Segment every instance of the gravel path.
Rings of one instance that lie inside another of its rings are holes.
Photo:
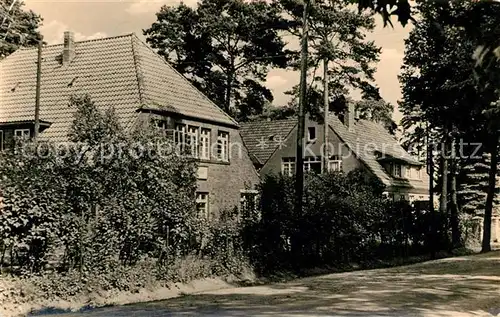
[[[363,271],[326,275],[300,279],[285,283],[251,287],[226,289],[202,293],[163,301],[104,308],[80,313],[59,315],[59,317],[111,317],[132,316],[139,317],[162,316],[302,316],[480,316],[500,316],[500,252],[495,252],[487,255],[480,255],[439,260],[415,265],[389,269]]]

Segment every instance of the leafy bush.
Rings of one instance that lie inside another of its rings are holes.
[[[138,125],[137,130],[130,134],[126,133],[119,124],[112,109],[100,111],[87,96],[71,98],[69,105],[76,108],[75,120],[69,135],[70,145],[63,146],[53,143],[22,143],[17,148],[2,154],[0,161],[1,190],[4,205],[0,211],[0,233],[3,249],[12,255],[10,261],[22,274],[42,272],[49,264],[62,272],[78,271],[83,275],[104,273],[114,271],[118,265],[131,266],[148,256],[157,259],[158,265],[164,265],[169,257],[187,255],[200,247],[192,241],[200,232],[202,226],[195,210],[194,198],[196,187],[196,163],[188,158],[177,155],[167,139],[149,126],[149,122]]]
[[[381,259],[405,256],[429,252],[432,241],[428,241],[431,218],[427,212],[418,210],[405,202],[393,202],[383,197],[384,186],[376,179],[370,177],[360,169],[347,174],[335,173],[318,175],[309,173],[306,178],[302,212],[297,215],[294,209],[294,178],[272,175],[265,178],[260,186],[262,216],[260,220],[246,221],[242,234],[245,247],[254,265],[263,273],[269,273],[281,270],[301,270],[325,265],[343,267],[352,263],[363,263]],[[443,220],[435,219],[439,224]]]

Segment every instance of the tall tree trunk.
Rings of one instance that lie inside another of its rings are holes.
[[[230,110],[231,104],[231,98],[232,84],[234,76],[234,73],[231,71],[230,70],[227,74],[226,81],[226,90],[224,104],[224,111],[229,114],[231,114]]]
[[[448,175],[449,171],[448,160],[448,145],[447,130],[445,129],[444,133],[445,135],[442,146],[441,153],[441,162],[442,184],[440,200],[440,211],[442,215],[447,215],[448,189]]]
[[[324,139],[323,146],[324,150],[323,157],[323,172],[328,172],[329,154],[329,145],[328,136],[329,126],[328,122],[329,106],[329,91],[328,86],[329,82],[328,73],[328,61],[326,58],[323,60],[324,64],[324,76],[323,80],[324,90],[323,94],[324,101],[323,99],[324,105]]]
[[[448,150],[448,131],[445,127],[443,142],[441,148],[441,184],[440,207],[439,209],[440,213],[440,219],[447,219],[448,213],[448,179],[449,167],[448,162],[449,157]],[[443,233],[439,237],[447,237],[447,233],[449,229],[447,222],[439,223],[440,227],[439,226],[438,230]],[[442,245],[439,246],[442,247]]]
[[[437,237],[436,214],[434,206],[434,165],[433,148],[431,144],[430,132],[430,128],[427,122],[426,132],[427,134],[426,138],[427,148],[427,162],[429,178],[429,211],[431,216],[430,231],[430,235],[432,239],[428,242],[430,243],[431,258],[434,259],[436,258],[436,244],[431,242],[436,241]]]
[[[461,235],[459,224],[459,212],[457,194],[457,183],[458,165],[456,159],[456,144],[454,136],[453,138],[451,146],[451,151],[450,158],[451,156],[450,193],[450,218],[452,234],[452,248],[459,248],[462,246]]]
[[[482,248],[481,252],[487,252],[491,251],[491,229],[492,215],[493,203],[495,195],[496,187],[496,180],[498,159],[498,155],[497,151],[499,142],[499,139],[497,135],[495,135],[490,151],[491,155],[487,195],[484,218],[483,227]]]

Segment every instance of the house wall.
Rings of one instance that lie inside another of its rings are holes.
[[[385,189],[388,194],[393,194],[396,200],[401,199],[404,195],[404,199],[409,201],[422,200],[428,200],[429,198],[427,186],[428,182],[428,177],[425,171],[425,167],[422,167],[422,179],[418,180],[414,179],[410,180],[412,187],[394,186],[390,186]],[[338,155],[342,157],[342,168],[343,172],[347,173],[358,168],[361,168],[369,172],[365,166],[340,139],[331,127],[328,137],[330,146],[329,155]],[[283,147],[275,152],[264,165],[260,171],[260,175],[277,174],[281,172],[282,158],[295,158],[296,152],[296,136],[297,130],[295,127],[287,138]],[[305,133],[304,156],[322,156],[322,147],[324,134],[323,125],[312,120],[306,119],[305,124]],[[307,143],[307,135],[308,127],[316,127],[316,142],[311,143]],[[402,169],[402,176],[406,175],[404,166]],[[384,168],[389,168],[385,165]]]
[[[254,189],[259,181],[259,176],[252,163],[247,150],[244,146],[239,132],[236,128],[218,125],[213,123],[196,121],[197,120],[172,116],[168,117],[164,116],[151,114],[151,118],[168,121],[169,129],[174,129],[176,124],[184,124],[203,128],[210,129],[211,142],[213,155],[211,160],[199,160],[199,168],[205,179],[198,179],[197,184],[197,192],[205,192],[209,194],[209,211],[211,215],[217,215],[221,210],[239,207],[240,203],[240,190],[250,189]],[[222,162],[215,159],[217,136],[218,131],[229,132],[229,162]]]
[[[260,171],[261,176],[269,174],[277,174],[281,172],[281,168],[282,158],[296,157],[296,147],[297,129],[294,128],[285,141],[281,149],[278,148],[276,151],[265,164]],[[305,132],[306,130],[304,149],[304,156],[315,156],[322,157],[324,132],[323,125],[312,120],[306,119],[305,124]],[[363,166],[357,158],[352,153],[347,146],[343,144],[331,127],[328,136],[330,145],[329,155],[340,155],[342,158],[342,170],[346,173]],[[308,127],[314,127],[316,130],[316,141],[311,143],[307,143],[307,135]]]

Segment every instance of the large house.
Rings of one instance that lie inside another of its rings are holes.
[[[74,42],[72,32],[64,32],[64,44],[43,47],[41,68],[40,121],[40,139],[56,142],[65,142],[72,122],[75,109],[68,107],[70,96],[88,94],[96,105],[102,108],[113,107],[121,125],[129,130],[143,120],[152,120],[158,127],[167,131],[174,131],[175,143],[189,144],[192,156],[199,160],[197,203],[200,213],[211,214],[222,209],[240,205],[241,200],[247,199],[254,194],[253,187],[260,179],[241,140],[238,123],[218,107],[192,85],[160,56],[133,34],[87,41]],[[35,93],[37,70],[37,48],[20,49],[0,62],[0,150],[13,146],[14,137],[31,137],[34,131]]]
[[[429,178],[424,165],[406,152],[392,135],[381,125],[375,122],[356,118],[352,104],[342,120],[333,114],[329,115],[328,124],[328,166],[328,170],[348,172],[360,167],[375,176],[385,185],[387,195],[395,200],[424,201],[429,199],[428,190]],[[253,161],[261,176],[271,173],[282,173],[289,176],[295,171],[297,120],[293,119],[271,121],[257,121],[241,124],[241,133],[245,143],[248,148]],[[304,171],[322,172],[324,147],[323,142],[325,125],[307,117],[305,127],[304,164]]]

